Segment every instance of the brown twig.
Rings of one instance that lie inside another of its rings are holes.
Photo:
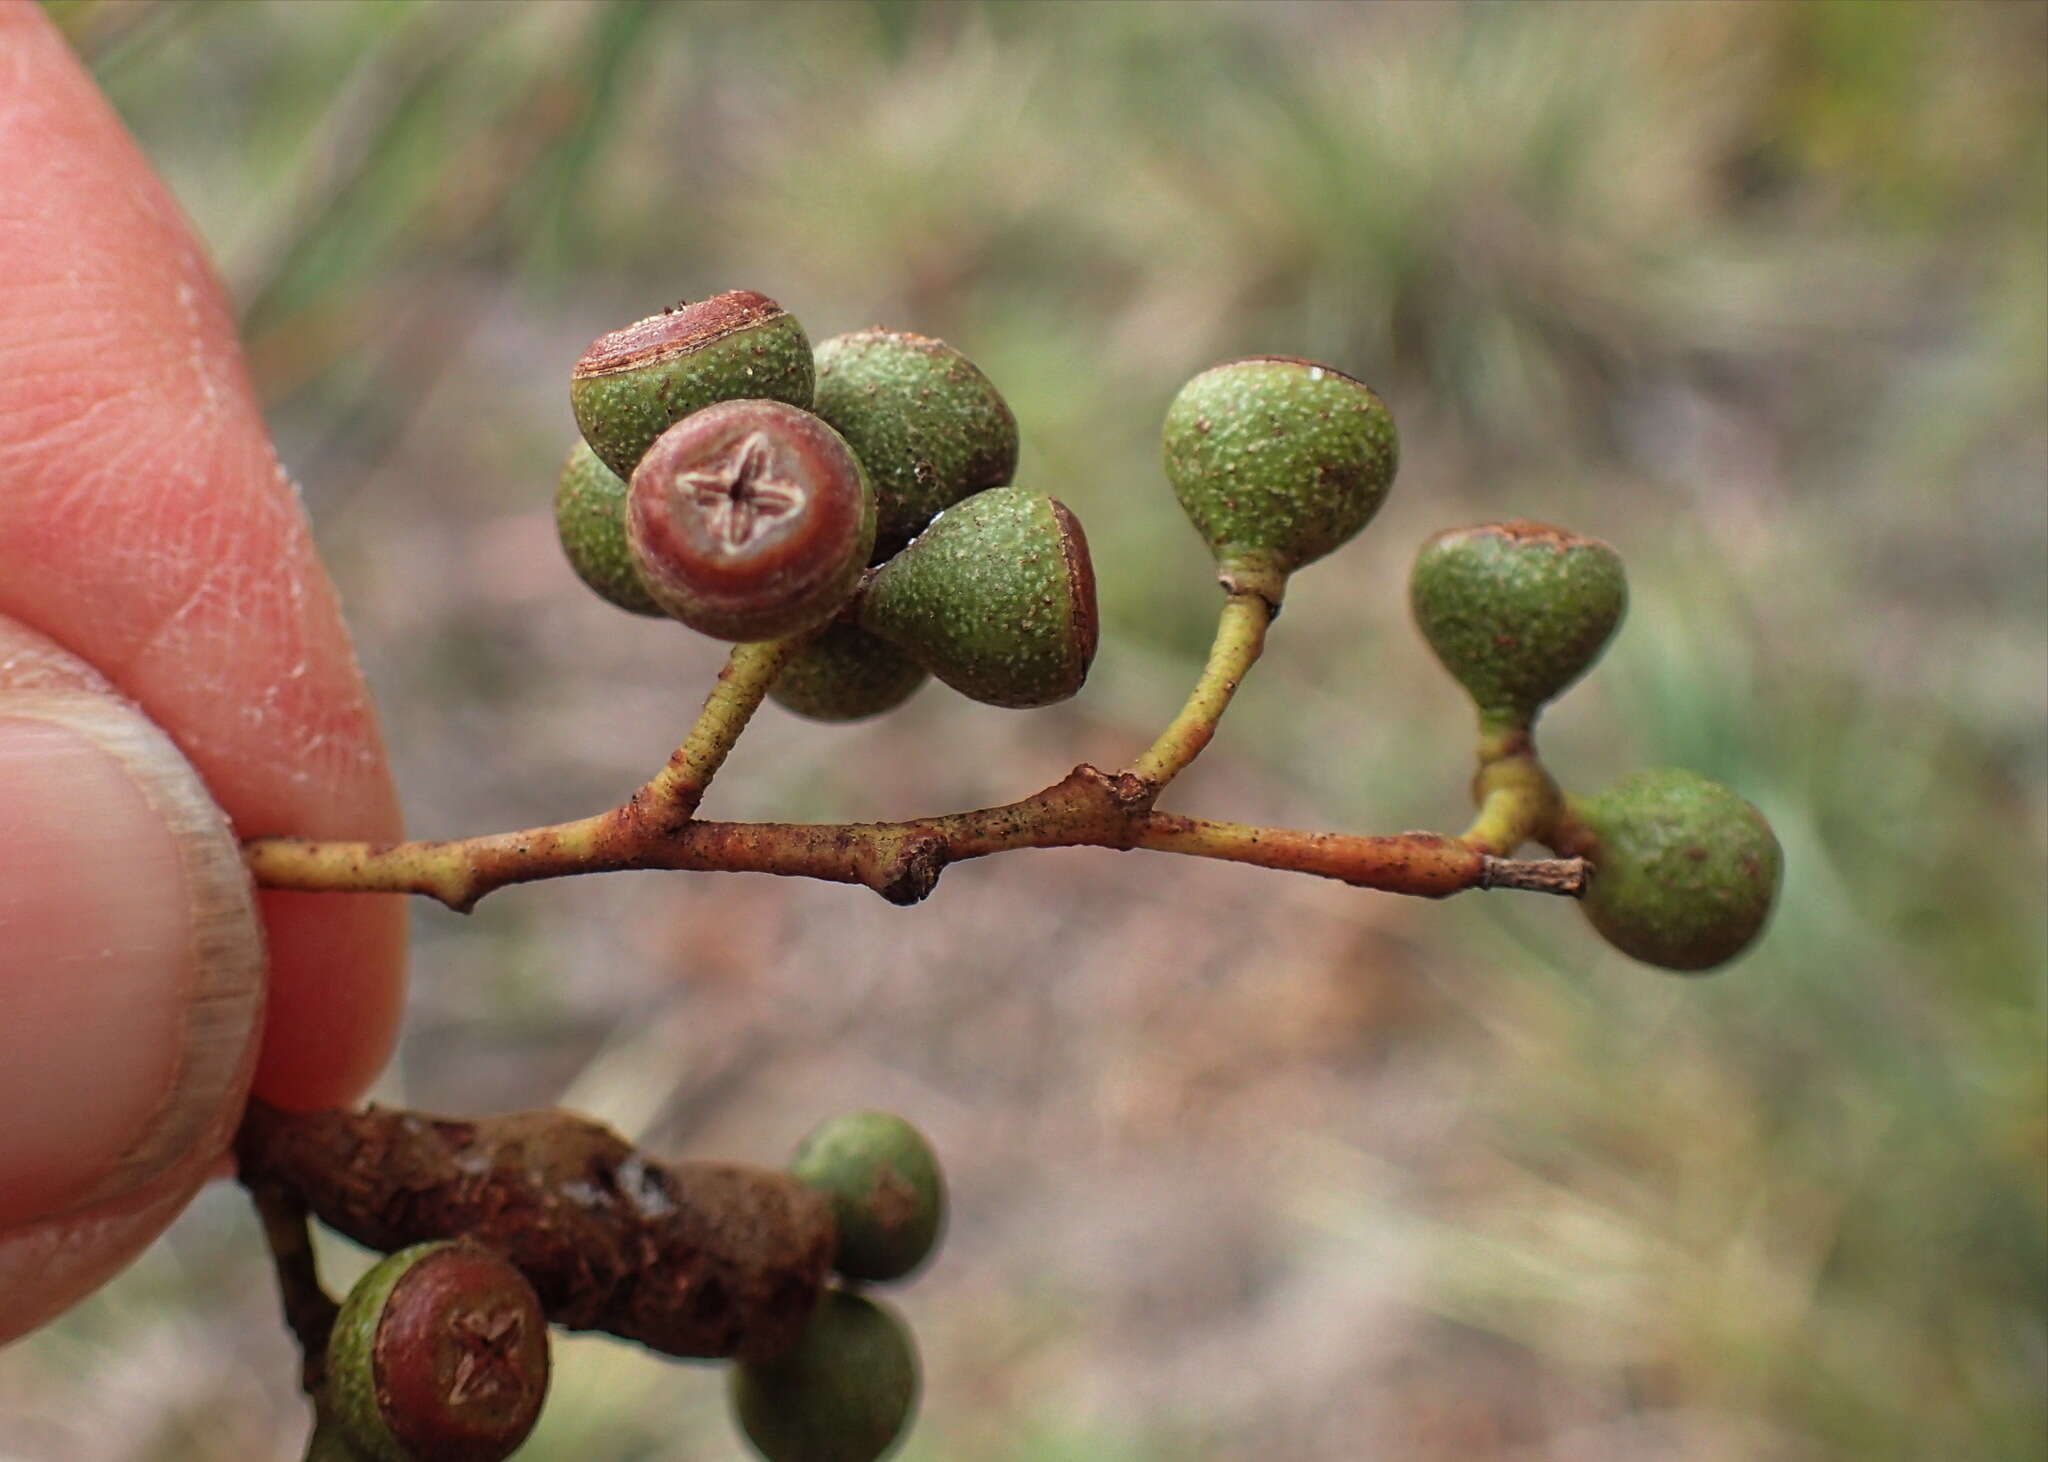
[[[602,1330],[676,1356],[768,1359],[788,1351],[815,1306],[837,1239],[828,1202],[787,1174],[727,1163],[657,1163],[599,1124],[559,1110],[474,1119],[444,1119],[395,1109],[289,1114],[256,1101],[245,1115],[236,1146],[242,1181],[256,1194],[281,1194],[349,1238],[385,1252],[433,1239],[466,1236],[501,1253],[528,1277],[552,1322],[571,1329]],[[292,1316],[292,1282],[287,1280],[287,1317],[304,1345],[310,1336]],[[280,1279],[297,1270],[279,1258]]]
[[[1522,758],[1547,791],[1546,801],[1517,784],[1492,797],[1465,838],[1419,833],[1374,837],[1255,827],[1157,814],[1152,806],[1169,782],[1201,753],[1263,646],[1273,609],[1259,594],[1231,592],[1225,599],[1209,659],[1182,711],[1128,770],[1108,774],[1084,764],[1032,796],[998,807],[898,821],[836,825],[697,821],[702,796],[798,641],[737,645],[688,737],[665,768],[620,806],[594,816],[532,829],[452,840],[373,843],[259,837],[244,844],[245,859],[258,885],[296,890],[415,893],[467,913],[483,896],[506,885],[577,874],[635,869],[759,872],[865,885],[905,906],[926,898],[947,864],[1019,849],[1082,846],[1162,851],[1311,873],[1378,890],[1436,898],[1473,888],[1508,888],[1578,897],[1588,870],[1572,859],[1517,863],[1505,858],[1551,814],[1556,793],[1530,752]],[[1482,748],[1482,764],[1515,748]]]
[[[1247,827],[1153,813],[1148,786],[1129,773],[1109,774],[1085,765],[1029,798],[992,808],[892,822],[849,824],[804,824],[653,820],[639,816],[633,804],[576,823],[454,841],[379,844],[272,838],[247,843],[244,854],[259,885],[282,888],[417,893],[465,912],[487,893],[511,884],[582,873],[643,869],[756,872],[865,885],[896,904],[912,904],[928,895],[946,865],[1016,849],[1082,846],[1149,849],[1317,874],[1367,888],[1434,898],[1480,888],[1514,888],[1576,897],[1584,889],[1585,867],[1574,859],[1517,864],[1451,837],[1416,833],[1377,837]]]
[[[259,1217],[278,1281],[284,1317],[302,1352],[301,1387],[309,1396],[317,1396],[324,1381],[327,1344],[339,1309],[320,1281],[307,1224],[307,1206],[283,1185],[245,1170],[241,1175]]]

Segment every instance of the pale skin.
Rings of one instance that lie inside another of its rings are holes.
[[[250,392],[227,303],[179,209],[47,20],[25,0],[0,0],[0,1111],[0,1341],[36,1326],[106,1280],[170,1222],[221,1160],[249,1086],[287,1107],[321,1107],[354,1100],[389,1056],[401,999],[404,940],[402,900],[251,893],[218,859],[239,837],[267,833],[386,839],[400,826],[377,727],[330,586]]]

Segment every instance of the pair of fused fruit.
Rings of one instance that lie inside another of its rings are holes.
[[[598,339],[572,372],[571,402],[584,438],[565,465],[555,505],[559,532],[573,568],[599,594],[634,613],[665,614],[715,637],[742,642],[811,634],[778,679],[775,696],[797,712],[828,720],[858,719],[900,704],[930,673],[975,699],[1003,706],[1040,706],[1073,694],[1084,680],[1098,640],[1093,574],[1081,526],[1058,500],[1009,485],[1017,460],[1016,421],[992,383],[954,348],[918,335],[870,329],[811,346],[796,320],[764,297],[741,290],[675,309]]]
[[[357,1462],[500,1462],[520,1448],[539,1418],[549,1382],[548,1320],[533,1287],[509,1259],[475,1242],[459,1239],[430,1241],[391,1254],[372,1267],[346,1296],[329,1337],[321,1425],[328,1433],[325,1455]],[[731,1400],[741,1427],[767,1462],[871,1462],[888,1452],[907,1427],[919,1389],[917,1357],[908,1330],[894,1311],[848,1289],[827,1290],[793,1348],[772,1360],[740,1362],[732,1370]],[[832,1269],[856,1285],[903,1279],[918,1269],[935,1250],[944,1226],[946,1187],[934,1151],[914,1126],[891,1113],[866,1111],[829,1120],[804,1139],[790,1162],[790,1174],[830,1203],[836,1237]]]
[[[1732,790],[1690,771],[1662,767],[1628,776],[1592,799],[1566,798],[1564,822],[1553,842],[1593,863],[1596,872],[1580,908],[1606,941],[1643,962],[1688,973],[1707,970],[1731,960],[1754,942],[1766,923],[1782,878],[1782,851],[1762,813]],[[1411,573],[1411,605],[1418,624],[1436,656],[1472,697],[1487,737],[1525,738],[1542,708],[1585,673],[1605,648],[1626,611],[1627,589],[1621,557],[1605,542],[1519,519],[1439,533],[1425,544]]]

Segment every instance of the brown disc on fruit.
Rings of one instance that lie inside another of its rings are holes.
[[[757,641],[794,634],[826,622],[852,594],[867,563],[876,531],[875,499],[861,464],[835,430],[807,411],[774,400],[737,400],[706,407],[670,427],[650,447],[631,477],[627,536],[647,593],[671,616],[709,636],[734,641]]]
[[[578,426],[598,457],[620,477],[629,477],[645,452],[666,427],[715,402],[733,399],[778,399],[804,408],[811,405],[815,374],[811,346],[800,324],[776,302],[751,290],[735,290],[693,303],[687,302],[600,337],[586,350],[571,372],[570,400]]]
[[[433,1241],[391,1255],[366,1272],[338,1312],[328,1349],[328,1398],[357,1452],[374,1462],[499,1462],[519,1449],[539,1417],[549,1382],[548,1327],[539,1299],[521,1271],[495,1252],[468,1241]]]

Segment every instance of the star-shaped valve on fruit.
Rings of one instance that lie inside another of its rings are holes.
[[[527,1318],[522,1308],[505,1305],[485,1305],[460,1313],[449,1322],[454,1356],[453,1372],[446,1383],[449,1403],[458,1405],[476,1399],[481,1405],[504,1399],[516,1400],[531,1386],[525,1354]]]
[[[640,461],[627,488],[626,530],[633,569],[651,600],[665,612],[704,633],[740,642],[778,638],[820,626],[850,598],[875,546],[875,499],[860,462],[831,426],[802,409],[769,399],[739,398],[706,406],[668,427]]]
[[[774,522],[799,512],[805,501],[805,489],[780,469],[772,446],[763,433],[755,432],[736,441],[725,452],[675,475],[673,488],[678,498],[703,515],[709,537],[734,551],[743,549]]]

